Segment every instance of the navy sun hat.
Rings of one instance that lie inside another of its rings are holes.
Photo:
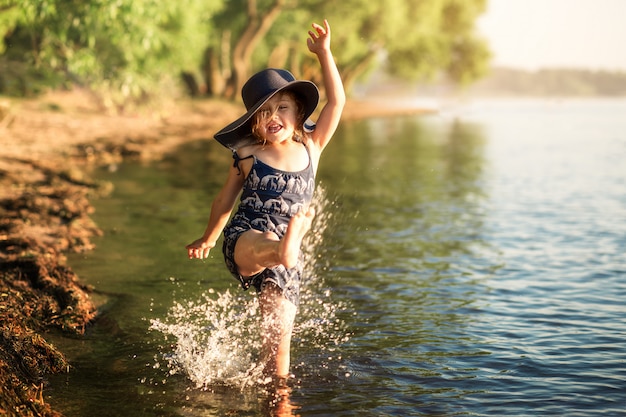
[[[319,102],[319,92],[317,86],[310,81],[298,80],[287,70],[270,68],[259,72],[252,76],[243,86],[241,95],[247,112],[242,116],[222,129],[214,135],[215,139],[224,146],[236,151],[240,147],[255,143],[257,139],[252,135],[251,122],[254,113],[276,94],[287,90],[296,93],[304,102],[305,121],[313,113]]]

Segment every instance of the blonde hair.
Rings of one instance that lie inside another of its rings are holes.
[[[288,90],[277,93],[281,96],[288,96],[296,103],[296,124],[293,139],[300,142],[304,136],[304,130],[303,125],[305,121],[305,110],[304,101],[294,92]],[[260,144],[265,144],[265,138],[261,135],[262,127],[268,117],[267,112],[264,112],[257,110],[252,119],[251,132],[258,142]]]

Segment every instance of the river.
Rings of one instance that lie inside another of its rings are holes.
[[[540,100],[489,100],[446,107],[438,114],[344,122],[321,159],[316,200],[319,215],[305,245],[308,270],[294,336],[291,394],[276,402],[248,378],[258,351],[256,300],[253,292],[243,292],[225,269],[219,249],[204,261],[189,261],[183,246],[203,233],[212,199],[224,180],[231,155],[224,148],[209,140],[186,144],[160,162],[127,163],[102,169],[92,175],[115,184],[114,194],[96,201],[95,221],[106,231],[93,252],[69,256],[69,263],[85,283],[95,286],[102,317],[82,338],[54,338],[72,362],[71,373],[51,377],[46,400],[67,416],[441,416],[464,415],[491,416],[619,416],[626,410],[626,102],[621,100],[544,101]]]

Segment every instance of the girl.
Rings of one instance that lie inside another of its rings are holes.
[[[259,294],[259,302],[264,325],[263,332],[263,361],[266,375],[283,378],[289,375],[291,333],[299,299],[299,287],[302,270],[300,259],[300,245],[310,226],[315,213],[309,206],[314,190],[314,179],[321,153],[329,142],[338,125],[345,102],[345,93],[330,47],[331,30],[326,19],[323,27],[315,23],[307,41],[308,49],[317,56],[322,70],[327,100],[313,129],[305,123],[318,104],[319,96],[317,87],[312,82],[295,80],[292,74],[285,70],[267,69],[252,76],[242,88],[242,97],[247,110],[244,115],[215,134],[215,139],[233,151],[234,161],[225,184],[213,202],[207,228],[201,238],[186,246],[189,258],[205,259],[223,230],[224,234],[223,253],[228,270],[241,282],[244,289],[254,286]],[[232,219],[228,222],[237,198],[241,192],[239,207]]]

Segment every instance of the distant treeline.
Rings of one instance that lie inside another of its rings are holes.
[[[490,52],[486,41],[475,31],[475,22],[486,8],[487,0],[387,0],[383,2],[364,0],[343,0],[339,2],[315,0],[181,0],[167,2],[160,0],[0,0],[0,94],[26,96],[60,86],[88,86],[106,107],[122,111],[157,94],[178,97],[183,90],[193,96],[206,96],[237,99],[242,86],[249,76],[261,68],[276,67],[288,69],[297,76],[323,85],[318,63],[306,46],[307,33],[313,22],[326,17],[332,24],[333,52],[346,89],[383,65],[388,73],[406,80],[425,80],[443,73],[455,84],[466,85],[483,76],[489,65]]]
[[[545,69],[534,71],[528,71],[508,68],[496,67],[482,80],[473,85],[469,90],[472,94],[481,95],[507,95],[530,96],[570,96],[579,97],[602,96],[626,96],[626,72],[608,71],[595,71],[579,69]]]

